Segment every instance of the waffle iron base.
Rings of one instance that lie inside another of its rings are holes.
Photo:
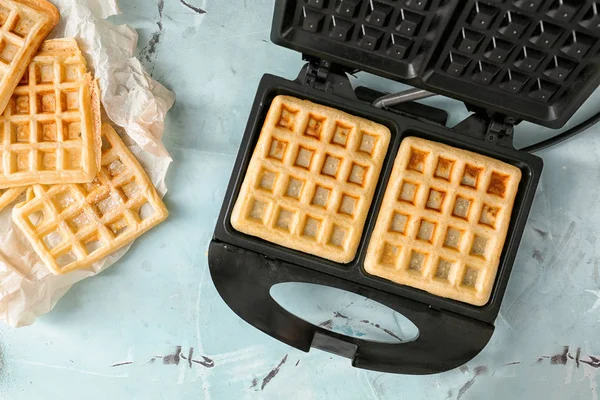
[[[493,323],[498,313],[543,167],[541,158],[516,150],[502,141],[489,142],[477,122],[459,124],[454,130],[426,121],[373,107],[368,103],[352,98],[352,92],[344,79],[337,80],[326,92],[301,82],[302,73],[298,80],[292,81],[266,74],[260,83],[209,251],[209,266],[215,286],[229,307],[246,321],[267,334],[303,351],[313,347],[351,358],[355,367],[388,372],[415,374],[438,373],[466,363],[483,349],[493,334]],[[420,290],[400,285],[368,275],[362,267],[367,247],[400,142],[407,136],[416,136],[486,155],[519,167],[523,174],[490,301],[483,308],[435,296]],[[235,231],[230,223],[231,214],[271,101],[276,95],[290,95],[342,110],[387,126],[392,131],[392,138],[356,258],[349,264],[342,265],[289,249]],[[353,292],[379,302],[406,316],[419,328],[420,333],[417,339],[409,343],[383,344],[347,337],[310,324],[286,311],[271,298],[269,291],[272,286],[284,282],[303,282],[320,284]]]

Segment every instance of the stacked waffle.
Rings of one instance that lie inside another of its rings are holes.
[[[22,193],[27,192],[24,201],[14,206],[13,219],[47,267],[56,275],[87,267],[129,243],[166,218],[168,213],[145,172],[109,124],[101,125],[99,89],[97,83],[87,69],[85,60],[74,39],[43,40],[60,19],[57,10],[45,0],[0,0],[0,167],[0,210],[14,203]]]

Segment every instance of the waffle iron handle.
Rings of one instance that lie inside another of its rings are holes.
[[[422,375],[443,372],[465,364],[479,353],[491,338],[494,327],[486,323],[445,311],[437,311],[424,304],[383,292],[329,275],[276,260],[270,260],[257,253],[228,244],[212,241],[209,248],[209,266],[213,281],[218,292],[231,309],[243,319],[258,329],[287,344],[303,351],[308,351],[313,347],[352,359],[352,365],[358,368],[387,372]],[[273,285],[286,282],[313,283],[337,288],[358,294],[385,305],[409,318],[419,329],[419,337],[411,342],[390,344],[369,341],[342,335],[311,324],[288,312],[271,297],[270,290]]]

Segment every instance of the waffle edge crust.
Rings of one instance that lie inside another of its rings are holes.
[[[88,267],[128,244],[167,218],[168,212],[152,183],[139,163],[127,148],[119,136],[109,124],[103,124],[102,129],[102,166],[93,181],[83,184],[58,185],[48,186],[36,185],[28,189],[26,201],[17,205],[13,210],[13,220],[45,264],[53,273],[57,275]]]
[[[269,242],[343,264],[351,262],[355,257],[391,137],[389,129],[382,125],[329,107],[287,96],[277,96],[272,102],[248,168],[231,217],[231,224],[237,231],[263,239]]]
[[[25,188],[19,187],[20,188],[0,189],[0,212],[9,205],[19,197],[25,190]]]
[[[456,300],[478,306],[484,306],[489,300],[495,280],[521,176],[520,169],[500,161],[468,151],[414,137],[408,137],[402,141],[369,244],[364,266],[367,273],[401,284],[417,288],[438,296]]]

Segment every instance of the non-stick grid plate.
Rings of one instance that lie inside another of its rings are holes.
[[[352,68],[367,71],[446,95],[489,110],[555,128],[562,127],[600,83],[600,3],[593,1],[563,0],[277,0],[272,35],[275,43]]]

